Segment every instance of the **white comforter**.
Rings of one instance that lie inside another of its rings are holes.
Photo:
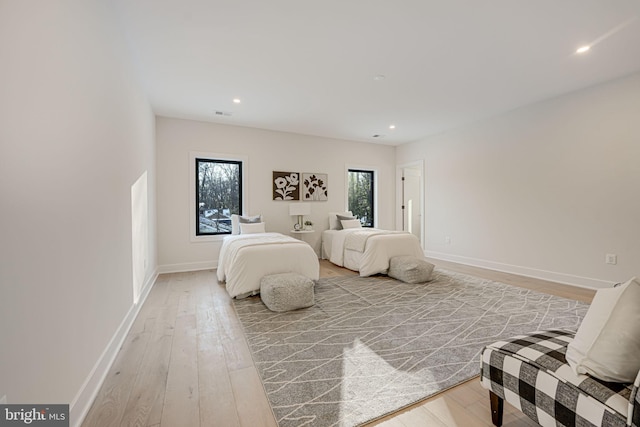
[[[334,264],[358,271],[362,277],[380,273],[386,273],[389,267],[389,259],[395,256],[410,255],[420,258],[424,258],[424,253],[416,236],[407,232],[375,229],[346,229],[338,231],[332,231],[331,248],[329,260]]]
[[[235,235],[225,237],[220,252],[217,270],[217,277],[220,282],[226,282],[226,288],[231,297],[245,297],[259,292],[261,278],[265,275],[288,272],[295,272],[315,280],[319,279],[319,264],[317,255],[307,243],[279,233],[261,233],[257,234]]]

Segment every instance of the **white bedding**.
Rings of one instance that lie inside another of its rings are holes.
[[[220,252],[217,270],[217,277],[220,282],[226,282],[226,288],[231,297],[237,297],[241,298],[259,293],[261,278],[265,275],[288,272],[295,272],[315,280],[319,279],[319,262],[315,251],[306,243],[297,239],[278,233],[257,233],[259,234],[233,235],[225,237]]]
[[[410,255],[420,258],[424,258],[424,253],[416,236],[411,233],[367,228],[358,228],[354,229],[332,230],[322,231],[323,258],[328,259],[335,264],[359,272],[362,277],[380,273],[386,273],[389,267],[389,259],[395,256]]]

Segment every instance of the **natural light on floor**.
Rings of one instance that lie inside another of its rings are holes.
[[[425,383],[435,382],[435,379],[422,369],[419,373],[405,372],[394,367],[389,362],[372,350],[360,340],[356,338],[351,347],[345,347],[343,354],[343,367],[341,391],[340,416],[341,425],[353,425],[346,421],[363,412],[364,408],[371,406],[384,406],[388,400],[385,396],[393,394],[393,389],[401,384],[404,389],[416,388],[416,399],[424,395],[423,389]],[[404,367],[409,368],[406,364],[411,361],[399,355],[391,360]]]

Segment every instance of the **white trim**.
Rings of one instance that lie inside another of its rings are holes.
[[[159,266],[158,270],[160,274],[173,273],[194,271],[216,269],[218,264],[216,259],[216,261],[206,261],[186,263],[174,264],[168,264]]]
[[[610,288],[616,283],[614,282],[568,274],[503,263],[444,253],[432,251],[425,251],[425,256],[431,258],[454,262],[471,266],[479,267],[524,276],[585,288],[594,289]]]
[[[249,160],[248,156],[239,154],[230,154],[203,152],[196,152],[192,151],[188,153],[189,169],[189,186],[188,190],[190,207],[189,206],[190,217],[188,230],[190,242],[195,243],[218,241],[222,241],[225,235],[213,235],[197,236],[195,232],[196,227],[195,194],[195,159],[198,158],[237,161],[242,162],[242,174],[241,178],[242,194],[242,204],[243,210],[240,214],[250,211],[248,204],[248,178]]]
[[[70,405],[70,425],[76,427],[80,427],[91,407],[116,357],[128,334],[130,329],[155,282],[158,276],[157,269],[146,280],[141,293],[138,304],[133,304],[123,319],[120,325],[96,363]]]

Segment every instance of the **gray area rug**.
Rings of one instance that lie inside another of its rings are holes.
[[[258,296],[235,301],[235,307],[245,331],[254,360],[279,426],[353,426],[373,420],[450,388],[479,374],[481,349],[486,345],[501,339],[537,330],[553,328],[576,330],[587,311],[588,304],[436,268],[433,282],[416,285],[406,284],[384,276],[327,278],[318,281],[315,288],[316,306],[283,314],[268,311]]]

